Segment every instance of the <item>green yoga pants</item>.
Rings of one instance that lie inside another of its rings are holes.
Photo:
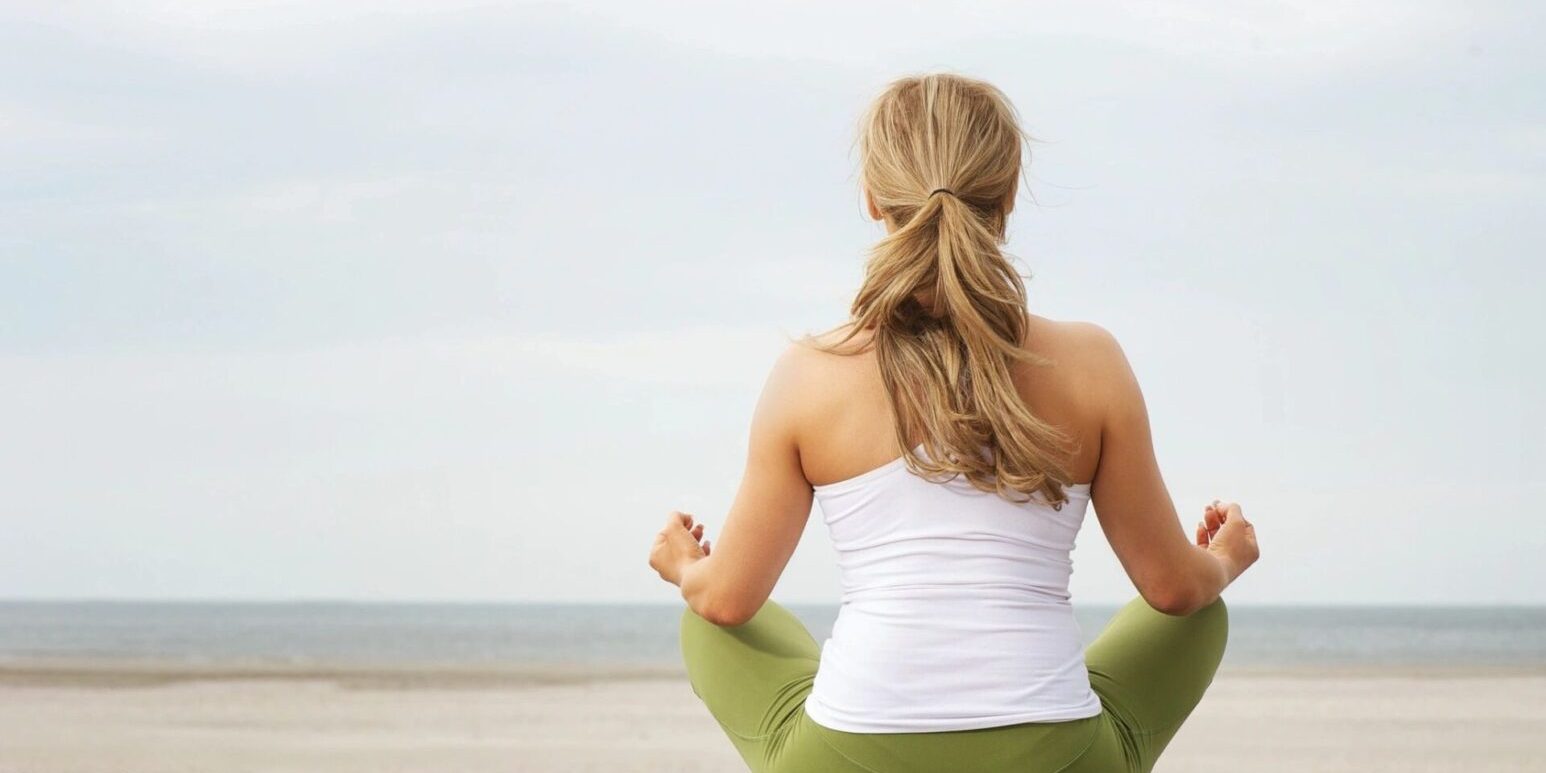
[[[1121,609],[1084,653],[1091,684],[1104,708],[1099,716],[1069,721],[1020,724],[980,729],[915,733],[852,733],[820,727],[803,712],[817,669],[821,649],[802,623],[784,607],[770,600],[743,625],[720,627],[685,608],[681,620],[681,646],[690,684],[754,773],[901,773],[951,771],[955,773],[1147,773],[1211,683],[1227,643],[1228,615],[1222,599],[1186,618],[1156,612],[1140,596]]]

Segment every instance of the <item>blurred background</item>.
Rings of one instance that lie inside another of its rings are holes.
[[[861,210],[852,141],[862,108],[894,76],[942,69],[988,80],[1007,92],[1036,141],[1010,235],[1036,314],[1101,323],[1123,343],[1147,396],[1161,467],[1186,524],[1214,497],[1239,500],[1258,526],[1265,557],[1229,594],[1241,622],[1229,663],[1241,667],[1546,670],[1544,304],[1546,98],[1543,9],[1534,3],[763,3],[216,2],[10,3],[0,15],[0,252],[0,598],[0,675],[14,684],[209,683],[209,675],[390,669],[396,682],[433,664],[527,686],[535,667],[674,669],[676,592],[646,566],[648,546],[669,509],[696,512],[713,537],[740,479],[750,411],[769,367],[789,337],[842,323],[867,249],[882,232]],[[837,578],[818,509],[773,598],[799,607],[819,638],[835,610]],[[1091,519],[1075,557],[1074,598],[1089,633],[1134,592]],[[551,729],[500,748],[537,769],[567,769],[584,744],[554,748]],[[118,759],[156,761],[166,749],[235,749],[169,735],[154,743],[126,724]],[[39,740],[12,758],[43,769],[90,769]],[[1499,706],[1546,711],[1546,688],[1513,680]],[[688,692],[671,708],[701,724],[703,743],[731,752]],[[42,722],[32,691],[0,704],[0,716]],[[1541,750],[1502,742],[1501,771]],[[1426,764],[1448,765],[1444,749],[1425,748]]]

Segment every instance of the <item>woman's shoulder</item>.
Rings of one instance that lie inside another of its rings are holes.
[[[1055,363],[1062,374],[1080,380],[1100,380],[1122,373],[1128,365],[1122,347],[1109,329],[1093,321],[1079,320],[1059,320],[1029,313],[1024,348]],[[869,361],[873,358],[872,331],[855,330],[851,321],[830,329],[793,338],[778,359],[774,369],[787,377],[821,388],[828,379],[846,379],[856,372],[868,372],[872,367]]]
[[[1117,403],[1125,403],[1131,399],[1133,376],[1122,347],[1113,333],[1103,325],[1089,321],[1058,320],[1032,315],[1028,327],[1025,348],[1042,357],[1053,366],[1048,370],[1030,362],[1023,366],[1024,377],[1028,383],[1039,385],[1045,390],[1065,394],[1068,401],[1082,406],[1081,412],[1090,416],[1104,415]]]
[[[1098,355],[1107,354],[1113,348],[1119,348],[1114,336],[1107,328],[1093,321],[1081,320],[1058,320],[1030,313],[1028,319],[1026,347],[1034,349],[1043,348],[1057,349],[1061,353],[1084,353]]]
[[[791,337],[774,366],[775,371],[812,389],[825,390],[835,381],[840,382],[872,368],[874,350],[871,344],[871,333],[866,330],[853,330],[851,322],[831,329]]]
[[[826,330],[804,334],[791,342],[791,349],[796,349],[818,355],[838,357],[862,353],[869,350],[873,331],[865,329],[857,329],[855,321],[848,321]]]
[[[1030,314],[1024,348],[1052,360],[1070,375],[1081,375],[1097,379],[1108,377],[1126,367],[1125,355],[1119,342],[1109,329],[1092,321],[1057,320]]]
[[[792,336],[770,366],[757,409],[797,437],[812,435],[812,429],[827,426],[844,415],[855,395],[861,393],[874,378],[872,350],[864,333],[848,338],[848,325],[821,332]]]

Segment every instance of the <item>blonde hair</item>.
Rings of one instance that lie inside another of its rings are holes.
[[[1007,211],[1017,191],[1026,137],[1006,96],[989,83],[953,74],[930,74],[896,79],[874,100],[860,123],[861,178],[875,205],[894,230],[871,248],[863,283],[852,304],[848,333],[831,345],[805,339],[823,352],[858,354],[841,348],[863,330],[874,330],[871,338],[893,415],[898,441],[908,468],[932,478],[963,476],[975,487],[1016,501],[1038,492],[1054,506],[1066,502],[1064,460],[1072,450],[1068,435],[1033,414],[1021,397],[1010,374],[1013,362],[1048,363],[1022,346],[1029,321],[1023,280],[1003,251]],[[917,456],[910,438],[922,436],[927,459]]]

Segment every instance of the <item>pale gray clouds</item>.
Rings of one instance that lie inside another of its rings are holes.
[[[1146,388],[1165,474],[1187,519],[1214,495],[1242,499],[1261,525],[1265,560],[1235,594],[1240,601],[1546,602],[1541,356],[1546,128],[1542,11],[1528,4],[1323,3],[1024,5],[576,3],[87,3],[0,11],[0,226],[0,519],[0,596],[671,599],[644,564],[649,538],[669,508],[694,508],[714,529],[735,490],[750,407],[783,336],[840,322],[875,227],[861,217],[850,151],[854,121],[874,91],[899,73],[942,68],[992,79],[1014,99],[1038,143],[1010,245],[1032,273],[1032,303],[1041,314],[1099,321],[1121,338]],[[818,516],[776,594],[786,600],[831,600],[836,583]],[[1092,521],[1078,552],[1077,597],[1117,602],[1130,590]]]

